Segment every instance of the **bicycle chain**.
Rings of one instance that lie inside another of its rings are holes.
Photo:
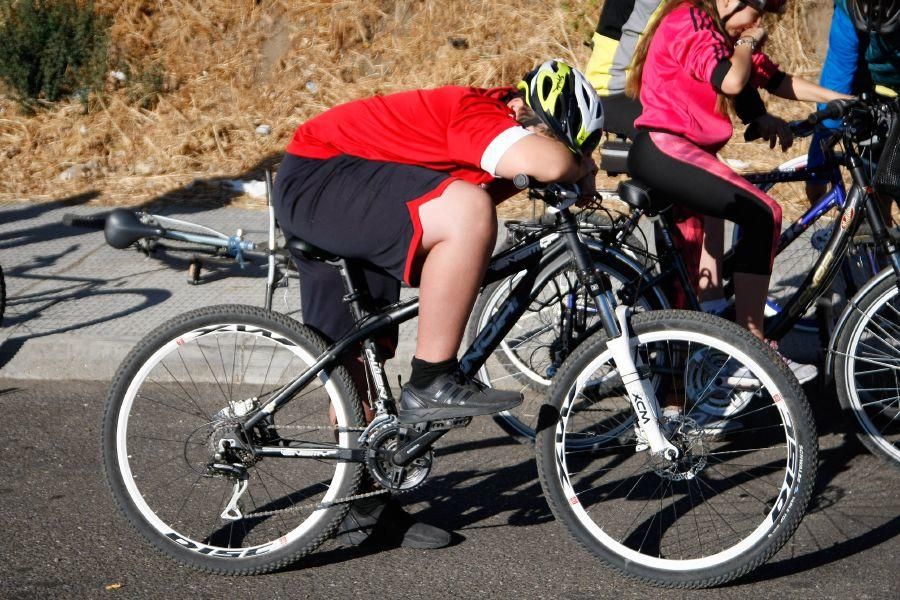
[[[339,498],[327,503],[310,503],[293,506],[289,508],[275,510],[256,512],[244,516],[244,518],[258,518],[287,513],[298,512],[307,508],[320,509],[326,509],[336,505],[352,502],[358,499],[376,496],[391,492],[386,489],[376,490],[376,491],[359,494]]]
[[[357,494],[336,499],[326,503],[314,502],[298,505],[283,509],[255,512],[244,516],[244,518],[260,518],[282,514],[297,512],[311,508],[315,510],[322,509],[326,509],[339,504],[349,503],[356,500],[391,493],[388,489],[375,490],[376,491]],[[328,430],[342,432],[361,432],[365,431],[365,427],[314,426],[308,425],[285,425],[276,427],[279,430],[286,430],[291,429],[308,431],[321,430]]]

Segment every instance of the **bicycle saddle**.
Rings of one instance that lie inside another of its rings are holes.
[[[667,210],[670,206],[670,202],[661,202],[653,197],[651,188],[647,184],[635,179],[631,179],[618,183],[617,192],[622,200],[634,208],[642,210],[647,216],[654,216],[660,212]]]
[[[611,176],[616,176],[622,174],[628,175],[627,158],[632,144],[629,140],[608,140],[603,143],[600,150],[601,154],[600,169],[604,171]]]
[[[329,252],[299,238],[291,238],[286,240],[285,247],[294,257],[303,257],[312,260],[324,262],[333,262],[338,260],[342,257]]]
[[[124,249],[143,238],[158,238],[163,236],[166,230],[161,227],[149,225],[142,222],[133,211],[119,208],[112,211],[106,219],[104,230],[106,242],[115,249]]]

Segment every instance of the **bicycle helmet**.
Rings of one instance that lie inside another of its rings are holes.
[[[893,32],[900,23],[900,0],[846,0],[847,11],[856,29],[863,32],[871,32],[879,34],[887,34]]]
[[[526,103],[552,132],[575,153],[591,154],[600,141],[604,119],[602,107],[597,93],[581,72],[559,59],[545,62],[524,76],[517,86],[524,94],[524,99]]]
[[[752,7],[761,12],[766,12],[779,13],[783,12],[786,4],[786,0],[741,0],[742,3]]]

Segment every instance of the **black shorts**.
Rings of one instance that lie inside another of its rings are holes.
[[[274,209],[280,226],[287,236],[299,238],[340,256],[359,260],[369,266],[363,271],[377,307],[398,301],[401,279],[417,286],[421,267],[416,256],[422,233],[417,209],[424,203],[439,196],[454,179],[448,174],[416,166],[374,161],[343,155],[328,159],[312,159],[286,154],[277,174],[274,193]],[[302,259],[297,261],[299,270],[303,321],[333,340],[339,339],[351,329],[353,321],[348,308],[342,301],[344,289],[337,270],[324,263]]]

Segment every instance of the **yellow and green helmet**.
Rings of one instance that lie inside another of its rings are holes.
[[[525,102],[559,139],[564,142],[574,153],[590,154],[598,145],[602,133],[603,119],[603,112],[600,100],[595,90],[582,73],[562,60],[556,59],[545,62],[524,76],[517,86],[524,94]]]

